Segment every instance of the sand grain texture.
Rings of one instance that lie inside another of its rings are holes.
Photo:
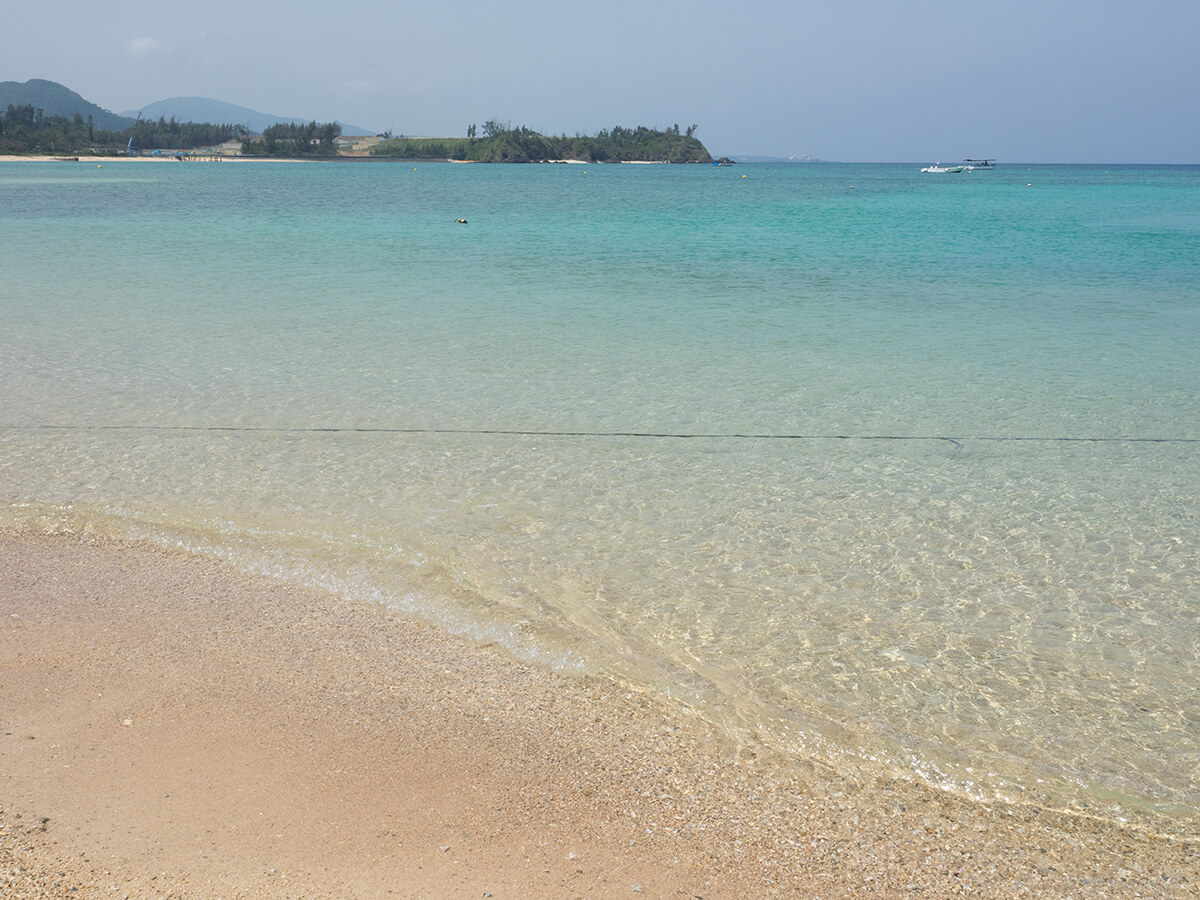
[[[608,679],[560,676],[512,661],[496,647],[477,647],[376,607],[235,573],[214,561],[72,535],[0,535],[0,897],[177,898],[668,898],[924,896],[1045,897],[1200,896],[1200,860],[1195,842],[1157,837],[1052,813],[968,804],[902,783],[857,784],[817,770],[782,777],[772,767],[740,759],[707,726]]]

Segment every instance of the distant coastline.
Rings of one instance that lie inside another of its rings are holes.
[[[237,155],[214,155],[185,157],[185,161],[208,161],[242,163],[333,163],[346,162],[355,163],[482,164],[476,160],[458,160],[439,157],[427,157],[412,158],[340,154],[336,156],[307,156],[280,156],[268,157]],[[95,162],[102,165],[106,163],[173,163],[181,161],[173,154],[147,155],[90,155],[0,154],[0,162]],[[620,160],[601,162],[571,159],[530,161],[527,165],[671,165],[670,161],[652,160]]]
[[[410,137],[387,132],[370,136],[352,125],[348,134],[339,122],[276,121],[255,127],[248,124],[254,111],[201,98],[176,98],[194,114],[214,111],[226,121],[166,118],[167,100],[143,108],[134,119],[114,115],[58,83],[33,78],[25,83],[0,81],[0,154],[43,156],[58,160],[78,156],[115,157],[168,156],[176,159],[250,157],[339,159],[380,156],[415,161],[442,160],[515,163],[579,161],[594,164],[616,162],[667,163],[712,163],[712,156],[696,136],[696,123],[681,130],[679,123],[663,128],[613,126],[594,135],[545,135],[526,127],[493,120],[467,126],[463,137]]]

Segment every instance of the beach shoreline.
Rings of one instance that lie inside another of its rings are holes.
[[[85,154],[64,156],[50,155],[0,155],[0,163],[21,162],[72,162],[89,163],[94,162],[100,165],[111,163],[145,162],[154,163],[176,163],[180,161],[173,152],[164,152],[158,155],[131,154],[127,155],[99,155]],[[247,162],[316,162],[361,159],[356,157],[311,158],[293,157],[265,157],[213,154],[203,154],[188,161]]]
[[[496,646],[476,646],[376,606],[233,572],[214,560],[86,535],[0,532],[0,880],[6,897],[252,898],[587,897],[961,896],[1016,897],[1195,896],[1200,889],[1200,845],[1076,816],[968,802],[904,782],[855,783],[816,767],[785,772],[737,755],[706,723],[655,702],[616,680],[555,674],[512,660]]]

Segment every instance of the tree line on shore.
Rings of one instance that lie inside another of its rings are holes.
[[[139,120],[131,128],[115,131],[97,128],[91,117],[48,115],[31,104],[11,106],[0,116],[0,153],[27,154],[43,153],[76,155],[82,151],[104,154],[208,148],[233,140],[241,141],[243,156],[336,158],[338,138],[342,127],[336,123],[286,123],[269,126],[256,138],[242,125],[178,122],[174,119]],[[520,163],[570,159],[598,162],[647,161],[681,163],[709,163],[713,159],[695,135],[696,124],[681,131],[677,124],[664,130],[616,126],[593,135],[545,136],[528,128],[490,120],[484,124],[482,137],[473,123],[464,138],[411,138],[385,133],[370,152],[374,157]]]
[[[242,154],[249,156],[292,157],[331,157],[337,155],[336,139],[341,136],[341,126],[336,123],[318,124],[315,120],[309,123],[281,123],[270,126],[264,130],[260,140],[251,140],[247,135],[242,142]]]
[[[45,116],[43,110],[30,104],[15,106],[10,104],[0,116],[0,153],[25,154],[77,154],[82,151],[106,154],[162,150],[189,150],[214,147],[232,140],[240,140],[247,154],[269,156],[334,156],[336,152],[335,140],[341,133],[341,127],[335,123],[281,124],[268,127],[260,138],[253,139],[248,129],[243,125],[182,122],[161,117],[156,121],[139,119],[132,127],[117,131],[98,128],[90,115],[85,119],[79,112],[70,118],[59,115]]]
[[[43,110],[30,104],[15,106],[10,104],[0,117],[0,153],[45,153],[76,154],[82,150],[116,154],[128,148],[143,150],[188,149],[214,146],[232,139],[248,137],[247,129],[240,125],[181,122],[161,118],[156,121],[138,121],[131,127],[117,132],[96,127],[90,114],[86,119],[79,112],[70,118],[59,115],[45,116]]]

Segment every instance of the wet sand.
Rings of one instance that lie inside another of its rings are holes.
[[[853,782],[821,769],[781,769],[734,748],[685,711],[666,709],[612,679],[564,677],[515,662],[495,647],[471,645],[374,606],[240,575],[214,561],[71,534],[0,534],[0,896],[96,898],[493,898],[1018,897],[1200,897],[1200,844],[1054,812],[970,803],[896,781]]]

